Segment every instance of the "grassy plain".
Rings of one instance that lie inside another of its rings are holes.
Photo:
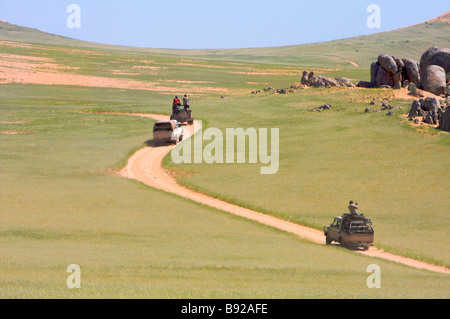
[[[258,96],[237,97],[212,105],[208,103],[198,107],[208,120],[207,126],[220,128],[225,134],[226,127],[280,128],[280,155],[278,172],[274,175],[260,175],[260,167],[265,164],[188,164],[176,165],[166,161],[167,166],[180,172],[180,181],[189,186],[244,206],[276,215],[285,219],[319,228],[331,222],[333,216],[345,212],[349,200],[358,200],[362,211],[372,218],[377,230],[376,244],[386,249],[448,266],[450,261],[449,246],[445,238],[449,226],[448,215],[449,200],[445,193],[449,183],[447,178],[450,167],[448,160],[450,153],[449,145],[450,137],[447,133],[439,133],[432,129],[425,131],[413,129],[401,118],[386,116],[387,111],[363,113],[373,96],[380,97],[376,106],[380,110],[382,97],[391,93],[381,90],[350,90],[342,89],[330,90],[322,89],[320,93],[315,90],[306,90],[288,95],[263,94]],[[408,110],[409,102],[393,99],[388,102],[403,109],[395,111],[398,116]],[[310,113],[309,109],[330,102],[333,110]]]
[[[135,95],[134,91],[121,92],[121,99],[105,89],[67,88],[12,84],[3,87],[1,115],[2,121],[27,121],[20,124],[2,124],[2,128],[13,126],[34,133],[1,136],[1,209],[0,246],[1,266],[0,293],[2,298],[289,298],[429,298],[448,298],[448,276],[413,269],[385,261],[361,256],[340,248],[319,246],[261,225],[217,211],[116,176],[111,172],[125,160],[132,148],[141,146],[148,138],[152,120],[118,115],[76,113],[86,109],[85,103],[103,105],[113,101],[126,110],[128,99]],[[66,286],[66,267],[73,262],[81,266],[82,289],[69,290]],[[373,263],[380,265],[382,272],[382,289],[367,289],[367,266]],[[21,91],[17,101],[5,97],[15,90]]]
[[[208,127],[276,127],[280,129],[280,169],[277,175],[259,175],[260,164],[218,165],[174,165],[167,157],[165,164],[182,183],[237,203],[304,224],[320,227],[344,210],[349,199],[357,200],[376,225],[376,244],[388,250],[449,266],[448,209],[449,135],[437,131],[413,129],[396,116],[386,116],[384,112],[364,114],[363,110],[374,97],[378,97],[378,109],[382,98],[391,97],[389,103],[404,108],[394,113],[406,112],[409,102],[392,98],[393,90],[307,89],[284,95],[250,94],[251,90],[270,86],[281,88],[298,82],[301,71],[310,65],[287,66],[274,63],[264,64],[220,60],[215,62],[196,55],[188,58],[161,53],[78,47],[63,45],[22,45],[2,44],[0,53],[52,59],[53,63],[66,67],[56,69],[61,73],[156,83],[164,89],[146,90],[16,83],[0,84],[0,132],[22,131],[26,134],[0,134],[0,298],[293,298],[448,298],[448,276],[415,269],[382,260],[362,256],[338,247],[318,246],[288,234],[189,201],[116,176],[114,172],[125,164],[127,157],[151,138],[152,120],[124,115],[80,113],[88,111],[169,113],[173,92],[190,94],[194,115]],[[368,68],[345,65],[339,70],[329,70],[326,62],[317,71],[323,74],[361,79],[367,77]],[[82,273],[82,289],[67,289],[67,265],[79,263]],[[366,266],[377,263],[382,269],[382,289],[368,289]],[[334,109],[318,113],[307,110],[330,101]],[[48,72],[46,65],[33,69]]]

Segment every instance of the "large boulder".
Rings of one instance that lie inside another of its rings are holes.
[[[427,97],[426,99],[422,101],[422,109],[426,111],[431,112],[438,113],[438,112],[440,108],[440,103],[438,98],[434,97]]]
[[[386,54],[380,54],[378,57],[378,61],[377,61],[386,71],[392,75],[398,72],[398,67],[394,57],[391,56]]]
[[[306,71],[303,71],[302,77],[301,80],[301,84],[306,85],[308,80],[308,71],[304,70]]]
[[[424,90],[432,93],[436,95],[445,94],[446,88],[446,75],[445,71],[441,66],[435,65],[430,65],[424,69],[423,74],[421,74],[421,85]]]
[[[440,49],[436,46],[432,46],[422,54],[420,61],[420,74],[422,75],[426,68],[430,65],[431,65],[430,62],[432,55],[436,53]]]
[[[422,108],[420,101],[416,100],[415,99],[411,105],[411,108],[409,112],[408,117],[412,117],[421,116],[423,111]]]
[[[438,124],[438,117],[436,113],[429,112],[423,119],[423,121],[424,123],[433,125]]]
[[[355,85],[348,79],[344,77],[341,77],[336,79],[340,85],[350,87],[355,87]]]
[[[318,76],[315,75],[313,71],[312,71],[310,72],[309,72],[307,80],[307,85],[315,87],[317,87],[321,86],[321,82]]]
[[[374,62],[371,64],[371,68],[370,72],[371,76],[370,82],[376,84],[376,78],[379,67],[380,69],[380,64],[378,62]]]
[[[446,73],[450,73],[450,48],[446,48],[436,51],[429,59],[429,65],[437,65],[442,67]]]
[[[448,108],[442,114],[439,120],[439,128],[445,131],[449,131],[450,133],[450,107],[446,107]]]
[[[392,77],[392,75],[383,67],[380,65],[381,67],[378,69],[376,77],[376,86],[379,87],[385,85],[391,86],[391,88],[394,84]]]
[[[423,53],[420,62],[420,69],[421,75],[429,65],[436,65],[440,66],[444,68],[445,72],[450,72],[450,48],[439,49],[437,46],[433,46]]]
[[[330,87],[337,86],[341,86],[341,84],[337,81],[339,80],[329,77],[325,76],[321,76],[322,80],[325,82],[325,86],[332,86]]]
[[[402,86],[402,74],[400,71],[396,73],[392,76],[393,84],[393,88],[396,89],[400,89]]]
[[[408,81],[410,83],[418,84],[420,81],[420,75],[419,64],[415,61],[411,59],[405,58],[402,59],[404,66],[403,72],[404,74],[404,79]]]
[[[394,59],[397,65],[398,70],[401,71],[399,70],[403,69],[404,65],[403,59],[396,57],[393,56]]]
[[[358,82],[356,86],[358,87],[367,88],[373,88],[377,85],[376,84],[375,82],[362,81],[362,80]]]

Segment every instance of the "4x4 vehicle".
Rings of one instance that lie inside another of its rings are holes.
[[[178,109],[171,114],[170,119],[172,120],[176,120],[181,123],[187,123],[190,125],[192,125],[194,120],[192,116],[192,112],[189,107],[188,109]]]
[[[183,139],[183,130],[178,124],[177,120],[171,120],[169,121],[160,121],[155,123],[153,127],[153,136],[155,141],[160,142],[170,142],[176,144]]]
[[[335,217],[334,221],[328,226],[324,226],[324,234],[326,237],[326,244],[330,245],[333,241],[338,242],[342,246],[352,248],[361,247],[366,250],[373,245],[374,237],[374,232],[371,220],[366,218],[363,214],[357,215],[344,214],[342,217]]]

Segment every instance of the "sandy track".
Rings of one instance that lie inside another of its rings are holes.
[[[162,160],[172,149],[174,145],[168,145],[158,146],[150,144],[146,147],[141,149],[129,158],[127,165],[120,173],[121,176],[137,180],[148,185],[189,199],[220,210],[224,211],[288,232],[295,234],[300,237],[311,241],[318,244],[325,244],[325,239],[322,231],[307,227],[283,220],[229,203],[185,187],[178,184],[174,178],[162,167]],[[366,251],[354,251],[368,256],[381,258],[413,267],[443,273],[450,273],[450,269],[443,267],[434,265],[409,258],[389,253],[381,249],[373,247]],[[157,120],[167,120],[168,115],[119,113],[114,114],[120,114],[147,117]],[[185,140],[194,133],[194,126],[183,126]],[[200,124],[196,122],[195,128],[200,129]]]
[[[334,58],[338,60],[342,60],[347,62],[351,64],[352,66],[359,67],[359,66],[356,62],[342,58],[335,56],[331,56]]]

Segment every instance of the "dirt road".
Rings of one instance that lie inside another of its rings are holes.
[[[356,62],[342,58],[335,56],[331,56],[334,58],[338,60],[342,60],[347,62],[351,64],[352,66],[359,67],[359,66]]]
[[[141,149],[129,158],[127,165],[119,174],[124,177],[138,180],[148,185],[192,200],[203,204],[212,207],[285,231],[295,234],[300,237],[309,240],[318,244],[325,244],[325,239],[322,231],[293,223],[248,209],[217,199],[180,185],[176,181],[162,166],[162,160],[171,150],[175,146],[171,145],[155,146],[157,145],[150,145]],[[372,246],[369,250],[356,252],[369,256],[381,258],[413,267],[443,273],[450,273],[450,269],[443,267],[434,265],[409,258],[389,253]],[[129,115],[147,117],[157,120],[167,120],[168,116],[166,115],[127,113]],[[189,126],[183,126],[184,132],[184,139],[186,139],[194,133],[194,125]],[[200,124],[195,121],[195,128],[200,129]]]

